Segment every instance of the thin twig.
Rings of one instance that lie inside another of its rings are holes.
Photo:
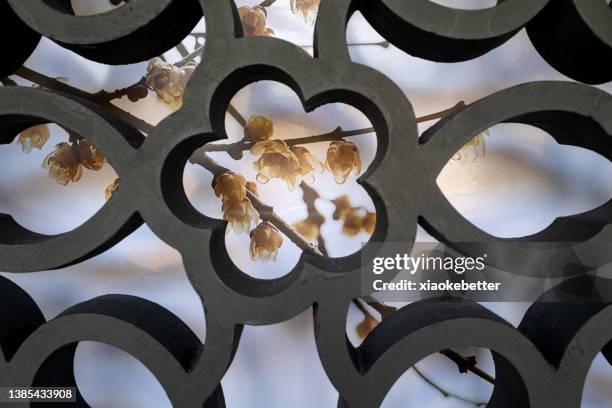
[[[131,92],[138,88],[143,88],[148,94],[147,82],[145,77],[142,77],[139,81],[127,87],[114,90],[110,92],[103,90],[97,92],[93,94],[97,101],[101,100],[109,102],[112,100],[119,99],[126,95],[130,100],[134,99]],[[137,98],[135,99],[142,99],[145,95]]]
[[[495,378],[489,374],[478,367],[477,366],[477,362],[475,356],[470,356],[466,357],[455,351],[450,349],[446,349],[439,352],[454,362],[457,366],[460,373],[465,373],[469,371],[493,385],[495,385]]]
[[[34,71],[24,66],[16,70],[14,74],[22,78],[37,84],[44,88],[69,94],[91,101],[117,115],[133,125],[142,132],[149,133],[153,130],[154,126],[107,101],[100,98],[93,94],[79,89],[67,84]]]
[[[454,112],[459,109],[465,107],[466,105],[464,101],[459,101],[458,103],[451,107],[445,110],[437,112],[417,118],[415,122],[420,123],[443,118]]]
[[[413,368],[416,374],[424,381],[433,388],[437,390],[440,394],[446,398],[451,397],[462,401],[468,403],[475,405],[476,407],[487,406],[488,402],[472,400],[461,396],[445,389],[441,386],[436,383],[428,377],[415,365],[411,368]]]
[[[181,41],[180,43],[175,46],[175,47],[179,53],[183,58],[190,54],[189,53],[189,52],[185,46]]]
[[[183,57],[179,60],[172,65],[174,65],[180,68],[185,66],[186,65],[191,62],[194,62],[195,58],[199,57],[203,53],[204,47],[205,46],[202,46],[197,48],[192,52]]]
[[[227,112],[236,120],[241,127],[245,127],[247,122],[246,120],[238,110],[230,103],[227,108]]]
[[[386,41],[372,42],[363,42],[351,43],[347,43],[347,46],[379,46],[383,48],[387,48],[391,45],[390,44],[389,42],[385,40]],[[302,44],[297,46],[304,48],[312,48],[315,46],[312,44]]]
[[[318,255],[323,256],[316,246],[312,245],[278,215],[274,211],[273,207],[261,201],[257,196],[247,189],[247,195],[253,206],[259,213],[261,219],[269,222],[285,235],[301,249],[312,252]],[[220,165],[211,158],[206,153],[196,150],[190,158],[190,162],[201,166],[209,170],[216,177],[231,170]]]
[[[278,0],[265,0],[258,4],[259,7],[269,7],[277,1]]]
[[[325,222],[325,218],[318,210],[315,205],[315,201],[320,197],[319,193],[312,187],[302,181],[300,187],[303,193],[303,200],[306,206],[308,214],[307,218],[319,228],[319,232],[317,238],[317,244],[320,251],[326,256],[328,256],[325,240],[323,236],[320,231],[321,226]]]

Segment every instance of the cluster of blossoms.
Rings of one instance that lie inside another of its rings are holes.
[[[315,22],[317,15],[318,9],[320,4],[320,0],[290,0],[290,6],[293,13],[299,15],[303,18],[306,23],[311,25]]]
[[[154,58],[149,61],[147,68],[147,72],[145,76],[145,80],[148,88],[155,92],[159,98],[168,104],[172,104],[181,102],[188,83],[196,67],[196,63],[190,63],[181,68],[166,62],[159,58]]]
[[[79,181],[83,173],[83,168],[95,171],[101,170],[105,163],[105,159],[102,153],[93,145],[88,141],[84,139],[79,139],[72,143],[59,143],[54,150],[43,161],[42,167],[49,170],[49,176],[57,181],[59,184],[66,185],[70,182],[75,182]]]
[[[279,249],[283,242],[282,237],[276,228],[267,222],[261,223],[251,230],[252,226],[257,224],[259,214],[247,196],[247,190],[257,197],[256,184],[247,181],[242,175],[232,172],[227,172],[217,176],[213,183],[215,195],[222,198],[222,205],[223,217],[229,224],[229,228],[237,234],[250,233],[250,254],[252,259],[275,260]]]
[[[475,162],[479,158],[484,158],[486,154],[486,141],[485,137],[487,137],[490,135],[488,130],[479,134],[466,143],[459,151],[452,156],[452,159],[458,161],[462,163],[466,163]]]
[[[71,182],[78,182],[81,178],[83,174],[83,168],[94,171],[98,171],[102,169],[106,161],[104,156],[95,146],[85,139],[76,137],[74,141],[70,143],[63,142],[56,145],[55,149],[44,158],[42,165],[43,168],[48,170],[49,176],[55,180],[58,184],[66,185]],[[27,154],[31,153],[32,149],[42,150],[50,136],[49,124],[41,124],[29,128],[21,132],[18,137],[18,144],[20,144],[23,152]],[[105,189],[105,196],[107,201],[119,187],[120,181],[118,178]]]
[[[245,138],[254,144],[249,151],[260,158],[254,163],[257,173],[257,180],[262,183],[266,183],[270,180],[277,178],[286,182],[290,190],[294,189],[303,181],[310,183],[314,182],[314,174],[323,172],[325,167],[334,175],[335,181],[340,184],[344,183],[351,173],[359,174],[361,170],[361,162],[358,148],[354,143],[344,140],[331,142],[327,151],[325,166],[304,146],[290,146],[282,139],[271,139],[274,133],[273,121],[265,117],[256,115],[248,119],[244,129]]]
[[[255,167],[258,172],[257,179],[260,183],[267,183],[270,179],[279,178],[286,182],[289,190],[293,190],[304,180],[308,182],[314,182],[314,171],[321,172],[323,168],[322,164],[305,148],[300,146],[294,146],[290,147],[282,140],[277,139],[257,142],[250,150],[252,154],[260,158],[254,163]]]
[[[376,214],[365,210],[362,208],[353,207],[347,195],[343,195],[331,201],[336,206],[332,216],[334,220],[343,220],[342,232],[349,236],[356,236],[359,232],[364,231],[371,235],[374,232],[376,224]]]
[[[273,36],[274,32],[271,28],[267,27],[267,12],[265,8],[260,6],[249,7],[247,6],[243,6],[238,9],[239,16],[242,24],[244,35],[249,37],[256,36]]]

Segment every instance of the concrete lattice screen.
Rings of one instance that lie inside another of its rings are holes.
[[[471,224],[445,199],[435,180],[453,154],[477,134],[499,123],[527,124],[545,131],[559,143],[585,148],[612,161],[612,96],[593,86],[612,81],[612,68],[601,61],[612,61],[612,15],[606,3],[571,0],[507,0],[494,7],[477,10],[456,10],[423,0],[322,0],[316,23],[314,59],[297,46],[272,38],[244,38],[233,0],[131,0],[128,7],[92,16],[73,16],[68,2],[0,0],[0,30],[9,38],[7,54],[0,62],[0,79],[18,70],[43,36],[88,59],[107,64],[125,64],[148,60],[171,48],[191,31],[203,14],[207,24],[203,57],[189,84],[182,108],[151,129],[141,129],[69,86],[57,91],[10,86],[0,88],[0,143],[10,144],[21,130],[49,121],[86,135],[102,151],[121,179],[122,186],[93,218],[67,234],[41,235],[21,226],[7,214],[0,214],[0,270],[12,273],[47,271],[83,262],[111,248],[144,224],[181,255],[188,278],[205,305],[207,335],[203,343],[180,318],[157,304],[134,296],[108,295],[75,305],[48,322],[27,293],[6,278],[0,281],[1,386],[75,386],[72,364],[78,341],[97,341],[111,344],[131,354],[152,372],[176,407],[225,406],[221,380],[232,362],[244,324],[266,325],[288,320],[314,304],[316,345],[325,371],[339,394],[339,406],[378,407],[397,379],[411,366],[432,353],[453,347],[476,346],[492,350],[497,375],[489,407],[578,407],[591,360],[599,353],[610,359],[612,306],[602,302],[568,303],[533,303],[517,329],[489,310],[468,300],[440,298],[408,304],[386,319],[356,349],[346,342],[346,316],[351,300],[362,297],[360,282],[361,252],[335,259],[304,250],[294,270],[277,279],[255,280],[235,266],[224,244],[224,223],[202,215],[189,203],[183,188],[183,167],[195,149],[225,136],[224,114],[232,97],[243,87],[264,78],[290,86],[308,111],[328,103],[345,103],[365,114],[377,132],[378,150],[368,172],[359,181],[371,195],[378,221],[371,241],[414,242],[418,224],[443,243],[503,241]],[[552,67],[579,82],[547,81],[527,83],[502,90],[459,109],[430,128],[420,139],[412,104],[394,82],[380,72],[351,61],[344,28],[356,10],[393,45],[410,54],[433,61],[456,62],[476,58],[502,45],[524,27],[536,49]],[[544,230],[527,238],[502,240],[513,245],[512,254],[495,253],[487,261],[501,265],[508,256],[531,261],[516,265],[515,274],[528,275],[554,251],[589,251],[612,239],[612,201],[576,216],[559,218]],[[568,242],[566,246],[533,251],[528,242]],[[588,280],[590,285],[607,290],[607,280]],[[398,174],[407,175],[400,190],[396,184]],[[592,263],[609,263],[606,253]]]

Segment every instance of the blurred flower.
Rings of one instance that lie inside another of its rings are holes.
[[[314,171],[321,173],[323,170],[323,166],[321,162],[312,155],[308,149],[304,147],[300,146],[294,146],[289,149],[295,154],[295,156],[298,158],[300,166],[299,173],[304,179],[308,183],[314,183]]]
[[[347,235],[354,236],[363,230],[364,231],[371,235],[374,232],[376,224],[376,214],[368,211],[362,208],[352,207],[348,195],[343,195],[331,200],[335,207],[335,209],[332,215],[334,220],[343,220],[342,232]]]
[[[474,162],[479,158],[484,158],[486,154],[486,142],[485,137],[488,137],[490,135],[488,130],[479,134],[470,140],[456,153],[452,157],[452,159],[460,162],[463,164]]]
[[[292,225],[295,230],[305,239],[311,241],[317,240],[320,234],[320,225],[325,221],[320,222],[312,217],[309,217],[305,219],[297,222]]]
[[[48,124],[43,124],[31,127],[25,130],[19,134],[18,142],[21,146],[23,153],[30,153],[34,147],[35,148],[41,150],[44,145],[50,137],[50,133]]]
[[[335,204],[335,209],[333,215],[334,220],[344,219],[346,215],[352,208],[348,195],[343,195],[331,201]]]
[[[56,146],[56,149],[47,156],[43,162],[42,167],[49,170],[49,176],[55,179],[59,184],[66,185],[70,182],[75,182],[79,181],[82,175],[82,167],[80,163],[78,149],[76,145],[71,145],[67,143],[61,143]]]
[[[242,175],[232,172],[226,172],[216,178],[213,185],[214,191],[217,197],[222,197],[223,201],[240,201],[246,197],[246,180]]]
[[[257,179],[260,183],[267,183],[270,179],[279,178],[286,182],[290,190],[294,189],[301,183],[301,168],[300,161],[296,155],[290,150],[285,142],[277,139],[277,140],[262,141],[255,144],[251,149],[252,154],[260,157],[253,165],[258,172]]]
[[[364,218],[359,209],[353,208],[344,216],[344,222],[342,228],[343,233],[349,236],[356,236],[361,230],[363,218]]]
[[[249,117],[245,126],[244,131],[245,137],[249,139],[252,143],[256,143],[262,141],[268,140],[272,137],[274,130],[273,125],[273,121],[263,116],[254,115]]]
[[[283,242],[282,236],[275,227],[268,222],[263,222],[250,232],[251,239],[250,246],[250,253],[252,260],[256,260],[258,258],[264,261],[272,259],[272,260],[276,260],[279,248],[280,248]]]
[[[376,214],[371,212],[367,212],[365,216],[363,217],[361,226],[364,231],[371,235],[373,234],[376,226]]]
[[[376,223],[376,216],[374,213],[368,212],[360,208],[352,208],[344,214],[342,230],[343,233],[349,236],[355,236],[363,230],[371,235],[374,231]]]
[[[320,0],[290,0],[291,11],[295,14],[301,14],[301,15],[306,23],[311,25],[315,22],[320,2]]]
[[[78,150],[80,163],[86,168],[91,170],[98,171],[103,167],[105,160],[104,156],[95,146],[85,139],[78,140]]]
[[[242,6],[238,10],[244,33],[245,36],[270,36],[274,35],[274,31],[270,28],[266,26],[267,13],[264,7],[256,6],[252,7]]]
[[[361,162],[358,148],[354,143],[343,140],[339,141],[331,142],[327,152],[326,168],[333,173],[335,181],[339,184],[344,183],[352,171],[357,176],[361,170]]]
[[[106,187],[105,192],[105,199],[108,201],[112,196],[118,189],[120,185],[120,178],[116,178],[111,184]]]
[[[224,219],[228,221],[230,228],[226,231],[233,229],[235,234],[247,233],[251,229],[251,225],[256,223],[259,218],[259,214],[252,205],[248,198],[245,197],[241,200],[231,200],[223,202],[222,208]]]
[[[356,330],[358,335],[361,339],[365,339],[374,328],[378,325],[378,321],[372,317],[369,313],[366,313],[362,322],[358,325]]]
[[[157,96],[165,102],[169,104],[181,101],[185,91],[188,82],[195,69],[195,64],[189,64],[182,68],[180,68],[164,61],[160,58],[154,58],[149,61],[145,78],[147,87],[156,92]]]
[[[259,197],[257,186],[254,182],[251,181],[247,181],[246,184],[246,189],[250,191],[254,196]]]

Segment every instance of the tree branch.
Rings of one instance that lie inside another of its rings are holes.
[[[37,84],[44,88],[69,94],[91,101],[115,114],[135,126],[136,128],[145,133],[150,133],[154,126],[143,120],[116,106],[109,101],[104,100],[98,96],[71,86],[67,84],[41,74],[26,67],[22,66],[16,70],[14,74],[22,78]]]
[[[191,62],[194,62],[195,58],[199,57],[203,53],[204,47],[204,46],[196,48],[193,52],[192,52],[183,57],[179,60],[172,65],[174,65],[180,68],[185,66],[186,65]]]
[[[262,2],[257,5],[260,7],[269,7],[277,1],[278,0],[263,0]]]
[[[114,90],[110,92],[103,90],[92,94],[98,103],[101,101],[105,101],[110,102],[111,100],[123,98],[121,97],[126,96],[133,102],[134,102],[145,97],[148,92],[146,78],[142,77],[139,81],[127,87]],[[143,95],[134,95],[134,91],[141,88],[147,92]]]
[[[477,361],[475,356],[465,356],[451,349],[446,349],[439,352],[441,354],[451,360],[456,364],[460,373],[465,373],[470,372],[493,385],[495,385],[495,378],[477,366]],[[391,315],[397,309],[385,305],[375,301],[366,301],[366,303],[380,313],[381,317],[383,320]],[[353,299],[353,302],[364,315],[372,316],[363,304],[356,299]]]
[[[285,235],[302,250],[309,251],[317,255],[324,256],[317,247],[311,244],[306,240],[277,214],[274,211],[273,207],[261,201],[257,196],[247,189],[247,195],[253,206],[259,212],[261,220],[269,222]],[[192,164],[197,164],[209,170],[216,177],[231,170],[220,165],[202,151],[195,151],[189,160]]]
[[[454,362],[457,366],[460,373],[465,373],[469,371],[488,382],[491,384],[495,385],[495,378],[490,375],[478,367],[477,366],[477,362],[475,356],[470,356],[466,357],[457,352],[450,349],[446,349],[439,352]]]
[[[337,128],[327,133],[299,138],[288,139],[284,139],[285,143],[290,146],[332,141],[339,141],[346,137],[366,134],[376,132],[373,127],[357,129],[347,131],[343,131],[341,127]],[[244,140],[229,144],[208,144],[200,148],[202,151],[211,152],[233,152],[234,154],[238,151],[245,151],[250,149],[254,144],[248,140]],[[416,118],[416,122],[420,123],[444,117],[458,109],[465,106],[465,102],[461,101],[452,107],[439,112]]]
[[[319,229],[319,233],[317,237],[317,242],[319,250],[326,256],[328,256],[325,240],[320,232],[320,228],[325,221],[325,217],[318,211],[315,205],[315,201],[320,197],[319,193],[312,187],[302,181],[300,187],[303,193],[303,200],[306,206],[308,213],[308,217],[306,217],[316,224]]]
[[[246,120],[238,110],[230,103],[227,108],[227,112],[236,120],[241,127],[245,127],[247,122]]]

